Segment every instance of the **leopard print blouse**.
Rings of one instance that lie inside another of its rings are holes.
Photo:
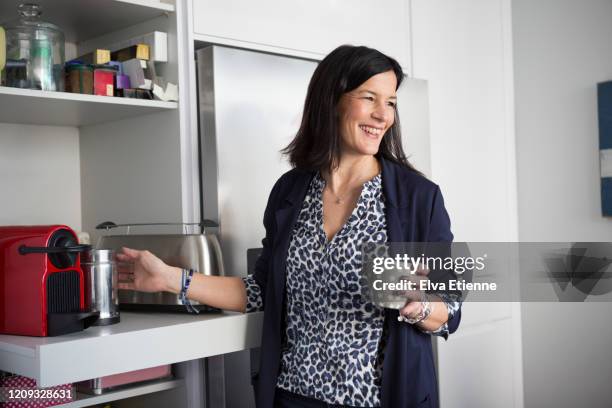
[[[356,206],[345,224],[329,242],[323,229],[322,194],[326,181],[318,174],[312,180],[301,208],[290,242],[287,259],[286,300],[286,321],[280,369],[277,386],[288,391],[330,403],[361,407],[380,407],[381,376],[386,336],[384,329],[384,309],[368,301],[366,282],[361,273],[361,244],[365,242],[387,243],[385,207],[380,174],[365,183]],[[244,280],[247,292],[247,312],[263,309],[261,291],[253,276],[249,275]],[[459,307],[457,302],[448,301],[449,319]],[[447,337],[447,324],[430,333]]]

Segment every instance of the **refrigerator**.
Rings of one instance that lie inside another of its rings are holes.
[[[292,139],[298,130],[309,80],[317,65],[315,61],[220,46],[212,45],[196,50],[199,119],[201,216],[217,222],[226,276],[245,276],[247,272],[247,249],[260,247],[265,232],[262,221],[269,193],[276,180],[290,168],[280,152]],[[404,147],[414,165],[426,174],[430,174],[430,155],[427,81],[407,78],[398,91],[398,107],[403,136]],[[226,390],[207,396],[208,405],[215,407],[254,407],[250,376],[251,370],[257,370],[256,355],[247,351],[226,355],[211,361],[206,375],[216,390]]]

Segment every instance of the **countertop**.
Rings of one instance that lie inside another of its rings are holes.
[[[56,337],[36,337],[0,335],[0,369],[36,379],[38,387],[47,387],[160,365],[186,361],[258,347],[260,343],[263,312],[245,314],[232,312],[210,313],[195,315],[172,313],[156,313],[122,312],[120,324],[89,328],[84,331]]]

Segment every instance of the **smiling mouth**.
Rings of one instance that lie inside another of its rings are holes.
[[[363,125],[358,126],[365,132],[370,135],[375,136],[379,136],[382,134],[383,130],[382,128],[377,128],[369,126]]]

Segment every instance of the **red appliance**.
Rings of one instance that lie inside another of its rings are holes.
[[[92,324],[98,318],[98,313],[85,311],[84,282],[84,274],[80,265],[80,253],[89,249],[89,245],[78,245],[76,234],[69,227],[60,225],[48,226],[0,226],[0,333],[33,336],[54,336],[82,330]]]

